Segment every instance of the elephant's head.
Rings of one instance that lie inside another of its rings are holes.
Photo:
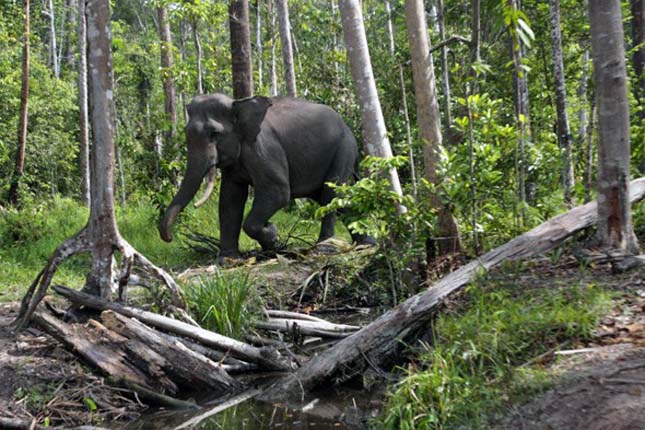
[[[196,96],[188,106],[189,121],[186,126],[187,164],[185,174],[178,191],[166,211],[159,227],[160,237],[167,242],[172,240],[172,227],[178,215],[193,198],[198,190],[204,177],[209,177],[204,196],[194,204],[198,207],[207,200],[214,188],[215,167],[224,168],[234,166],[239,159],[242,144],[255,141],[266,113],[272,103],[268,97],[259,96],[238,100],[234,100],[222,94]]]

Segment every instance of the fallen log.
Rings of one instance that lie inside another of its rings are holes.
[[[106,301],[96,296],[90,295],[58,285],[53,287],[56,292],[73,302],[97,310],[110,310],[123,315],[137,319],[156,328],[195,340],[209,347],[228,353],[233,357],[249,363],[254,363],[263,369],[284,371],[292,369],[291,363],[288,362],[274,350],[257,348],[234,339],[176,320],[157,314],[132,307]]]
[[[141,344],[128,344],[128,339],[110,330],[95,320],[90,320],[85,324],[66,324],[50,314],[43,312],[36,312],[33,316],[34,320],[42,330],[60,341],[80,356],[87,362],[118,382],[126,381],[152,390],[173,393],[177,392],[178,387],[162,370],[165,364],[165,359]]]
[[[222,394],[237,391],[241,388],[241,384],[234,379],[216,363],[202,355],[193,351],[179,341],[169,341],[147,326],[136,319],[128,318],[111,311],[104,311],[101,315],[101,320],[105,327],[127,338],[136,345],[143,344],[166,359],[168,366],[163,368],[164,372],[175,382],[184,387],[194,389],[206,389],[218,391]]]
[[[193,428],[205,420],[217,414],[246,401],[254,397],[259,394],[261,390],[257,389],[254,389],[240,394],[219,404],[203,413],[191,418],[173,429],[176,430],[182,430],[188,428]]]
[[[337,325],[326,322],[322,323],[315,321],[302,320],[276,319],[265,321],[259,321],[254,324],[255,328],[266,330],[277,331],[285,333],[289,333],[298,332],[307,336],[311,336],[329,338],[344,338],[348,336],[353,332],[357,331],[361,327],[341,325]]]
[[[268,318],[275,318],[296,319],[303,320],[316,321],[324,323],[328,323],[329,321],[307,314],[295,312],[279,310],[265,310],[264,312]]]
[[[395,308],[387,312],[365,327],[309,361],[292,374],[288,375],[275,383],[260,396],[263,400],[276,401],[301,394],[303,390],[310,390],[331,379],[337,382],[341,382],[359,374],[369,366],[388,366],[394,363],[405,345],[414,342],[415,335],[425,329],[435,307],[443,299],[451,293],[469,283],[477,273],[488,270],[506,260],[516,260],[536,255],[551,250],[575,233],[594,224],[597,219],[597,203],[594,201],[559,215],[545,222],[537,227],[494,249],[443,278],[424,291],[408,299]],[[630,201],[633,203],[645,198],[645,178],[640,178],[630,183]]]

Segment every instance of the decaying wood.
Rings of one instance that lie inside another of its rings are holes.
[[[135,319],[125,317],[112,311],[104,311],[101,316],[102,323],[109,329],[137,343],[141,343],[168,360],[169,367],[164,367],[164,372],[175,382],[180,381],[188,387],[195,388],[200,387],[227,393],[239,390],[241,386],[236,380],[231,377],[217,364],[204,356],[193,351],[179,341],[168,341],[146,325]]]
[[[268,318],[275,318],[298,319],[303,320],[316,321],[325,323],[329,322],[321,318],[306,314],[295,312],[279,310],[265,310],[264,312]]]
[[[176,430],[181,430],[187,428],[192,428],[201,422],[227,409],[237,405],[258,395],[262,391],[258,389],[254,389],[240,394],[210,409],[205,412],[190,419],[173,429]]]
[[[357,375],[369,366],[386,366],[393,363],[403,347],[413,341],[417,333],[427,329],[427,324],[436,305],[449,294],[470,282],[476,274],[490,269],[507,260],[516,260],[536,255],[553,249],[575,233],[594,224],[597,219],[597,202],[592,202],[557,216],[495,249],[446,276],[423,292],[412,297],[386,313],[356,333],[340,341],[336,345],[312,359],[294,373],[287,376],[273,385],[260,396],[264,399],[274,401],[296,395],[304,390],[310,390],[333,378],[338,381]],[[640,178],[630,183],[630,201],[633,203],[645,197],[645,178]]]
[[[228,353],[233,357],[249,363],[254,363],[263,369],[272,370],[292,370],[291,365],[274,350],[257,348],[239,341],[192,325],[150,312],[112,302],[105,301],[98,297],[90,295],[61,286],[53,286],[55,291],[69,300],[75,303],[99,310],[110,310],[129,317],[136,318],[144,323],[169,332],[195,340],[205,345]]]
[[[165,375],[162,370],[164,359],[141,344],[127,347],[128,339],[109,330],[98,322],[91,319],[87,324],[66,324],[46,312],[36,312],[33,319],[41,329],[63,343],[90,364],[117,381],[128,381],[134,384],[157,391],[163,391],[173,393],[177,392],[177,385]],[[140,368],[143,364],[144,369]]]
[[[340,324],[335,324],[325,321],[314,321],[298,319],[273,318],[266,321],[260,321],[255,323],[255,327],[259,329],[279,331],[285,333],[290,333],[295,331],[308,336],[324,337],[341,338],[346,337],[351,333],[360,329],[360,326],[355,326]]]

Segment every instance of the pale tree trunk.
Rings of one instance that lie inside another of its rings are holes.
[[[169,130],[165,134],[165,145],[169,148],[172,144],[172,140],[176,132],[176,123],[177,119],[176,106],[176,89],[173,76],[173,52],[172,39],[170,25],[166,8],[162,7],[158,7],[157,12],[160,40],[160,58],[162,70],[161,69],[164,94],[164,109],[169,126]]]
[[[511,55],[514,66],[513,83],[516,126],[518,131],[518,140],[516,150],[516,171],[519,203],[521,207],[521,221],[523,225],[525,219],[526,189],[525,179],[526,171],[526,157],[525,145],[529,134],[530,120],[527,72],[522,69],[523,47],[520,39],[515,33],[517,29],[511,29]],[[517,0],[507,0],[508,7],[518,9]]]
[[[88,77],[87,68],[87,30],[86,5],[86,0],[78,0],[78,41],[79,55],[78,78],[78,95],[79,117],[79,141],[80,139],[79,159],[81,178],[81,199],[87,207],[90,203],[90,181],[89,158],[89,128],[88,105],[88,90],[87,81]]]
[[[392,152],[388,138],[383,115],[370,60],[360,1],[356,0],[339,0],[339,6],[345,43],[347,50],[354,85],[361,109],[362,115],[362,130],[365,149],[368,155],[385,158],[392,158]],[[402,195],[402,190],[396,169],[390,169],[388,175],[392,190],[398,195]],[[405,207],[399,205],[397,209],[401,214],[406,211]]]
[[[278,92],[278,85],[276,63],[276,51],[275,47],[276,43],[276,36],[275,32],[276,24],[276,14],[274,8],[274,4],[275,0],[268,0],[269,4],[269,13],[271,18],[270,25],[271,51],[270,74],[270,96],[272,97],[277,96]]]
[[[24,12],[24,34],[22,64],[22,78],[21,97],[19,113],[18,140],[18,145],[15,158],[14,172],[9,191],[8,200],[12,205],[18,203],[19,195],[19,188],[20,180],[24,172],[28,119],[29,78],[30,70],[30,0],[24,0],[23,4]]]
[[[443,107],[444,128],[448,134],[448,136],[451,136],[452,124],[451,101],[451,93],[449,72],[448,59],[448,50],[447,45],[443,45],[440,51],[440,60],[442,72],[442,77]],[[444,1],[442,0],[437,0],[437,15],[439,31],[439,36],[442,41],[446,40],[445,20]]]
[[[588,113],[587,109],[588,103],[588,90],[589,76],[590,54],[589,50],[587,49],[583,52],[582,65],[582,70],[577,93],[578,98],[582,103],[578,113],[579,126],[578,135],[578,142],[581,149],[584,145],[588,131]]]
[[[437,100],[434,70],[422,0],[406,0],[405,9],[412,66],[419,131],[419,136],[423,143],[425,178],[437,188],[431,197],[431,206],[436,209],[438,216],[438,227],[437,232],[441,236],[437,242],[440,255],[459,251],[461,247],[458,228],[455,220],[451,213],[442,202],[438,193],[441,189],[441,180],[437,173],[439,166],[439,156],[442,144],[441,125],[441,118]]]
[[[261,5],[261,0],[256,0],[255,7],[255,11],[256,43],[257,63],[258,77],[258,88],[261,89],[263,85],[263,53],[262,30]]]
[[[641,125],[645,127],[645,0],[631,0],[632,26],[633,44],[640,47],[634,50],[633,56],[634,70],[636,75],[636,79],[632,86],[637,102],[641,109],[639,116]],[[641,173],[645,174],[645,154],[643,154],[640,163],[640,169]]]
[[[480,0],[471,0],[471,63],[476,64],[480,62],[481,58],[481,13]],[[476,75],[473,70],[472,74],[475,78],[473,85],[473,93],[477,93],[477,84]]]
[[[197,17],[192,20],[192,29],[193,41],[195,46],[197,67],[197,90],[198,94],[204,94],[203,77],[203,70],[202,59],[203,55],[201,42],[199,32],[198,25],[199,21]]]
[[[229,7],[229,20],[232,63],[233,89],[235,99],[239,99],[252,96],[253,94],[253,82],[252,53],[249,23],[249,7],[248,0],[231,0]]]
[[[293,53],[290,27],[289,12],[287,0],[276,0],[277,12],[279,23],[281,45],[286,92],[289,97],[297,97],[295,71]]]
[[[170,289],[174,304],[184,306],[178,287],[168,274],[151,263],[121,238],[116,223],[114,203],[114,159],[115,155],[114,132],[115,122],[111,43],[110,0],[88,0],[86,9],[89,56],[88,60],[92,110],[91,120],[93,133],[90,217],[86,226],[74,236],[68,239],[55,250],[44,269],[39,273],[23,298],[16,323],[18,329],[23,329],[30,321],[35,310],[44,297],[58,267],[64,260],[76,254],[87,252],[91,254],[91,266],[84,289],[111,301],[117,288],[120,300],[124,300],[126,289],[134,263],[138,264],[148,274],[158,279]],[[118,272],[114,255],[116,251],[120,251],[122,269]]]
[[[639,253],[639,247],[633,230],[631,208],[629,197],[630,155],[630,121],[623,31],[620,0],[590,0],[590,9],[591,31],[595,84],[598,108],[599,147],[598,162],[598,211],[597,234],[601,246],[620,250],[629,253]]]
[[[564,199],[566,205],[571,206],[573,202],[574,171],[573,166],[572,139],[567,111],[566,94],[566,84],[564,69],[560,23],[560,0],[549,0],[551,31],[552,49],[554,65],[554,79],[556,100],[557,120],[557,132],[558,142],[563,155],[562,160],[563,167],[562,176]]]
[[[409,115],[409,108],[407,99],[407,95],[402,64],[400,62],[397,64],[399,77],[399,83],[401,92],[403,112],[406,132],[406,140],[408,148],[413,197],[416,202],[418,200],[418,196],[416,170],[410,122]],[[389,52],[392,58],[395,58],[395,50],[394,31],[391,14],[391,8],[390,1],[386,0],[385,4],[387,15],[387,25],[389,40]]]
[[[67,0],[66,3],[68,11],[67,16],[67,26],[69,31],[75,27],[77,23],[77,19],[76,15],[75,10],[77,11],[79,7],[75,4],[78,0]],[[74,57],[72,53],[72,41],[70,36],[66,40],[65,47],[63,52],[63,56],[65,60],[69,67],[73,67],[72,66],[74,62]]]
[[[584,186],[585,192],[585,202],[591,201],[592,195],[591,197],[593,186],[593,176],[594,148],[593,140],[594,136],[594,121],[597,116],[597,109],[595,101],[595,97],[592,96],[590,100],[590,113],[588,121],[588,128],[589,130],[586,142],[585,159],[585,182]]]
[[[52,64],[52,69],[57,80],[60,76],[60,67],[58,54],[57,49],[57,40],[55,24],[55,13],[53,4],[53,0],[48,0],[48,9],[47,13],[49,20],[50,40],[49,42],[50,56]]]

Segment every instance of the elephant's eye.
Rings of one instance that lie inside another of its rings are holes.
[[[210,130],[208,134],[209,140],[216,140],[219,134],[216,130]]]

